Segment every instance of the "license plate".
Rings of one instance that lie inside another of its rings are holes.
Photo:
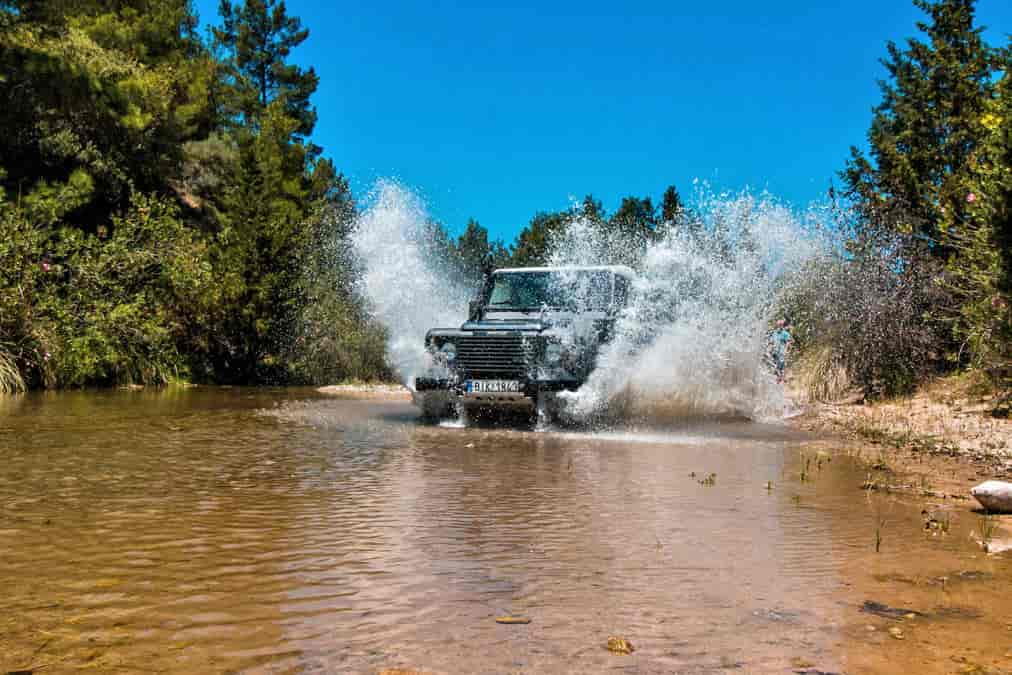
[[[520,382],[515,380],[468,380],[466,383],[466,393],[520,393],[521,389]]]

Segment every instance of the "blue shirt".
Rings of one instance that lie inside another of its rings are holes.
[[[778,356],[782,356],[786,351],[788,343],[791,341],[791,333],[785,328],[776,330],[772,335],[771,339],[774,351]]]

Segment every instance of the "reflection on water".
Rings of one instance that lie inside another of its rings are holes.
[[[983,556],[969,537],[977,518],[964,504],[948,510],[949,533],[925,533],[920,503],[858,491],[864,471],[842,456],[809,468],[808,481],[797,479],[809,451],[801,439],[776,427],[716,426],[671,430],[556,433],[424,426],[402,401],[340,400],[292,390],[197,389],[160,392],[65,393],[6,399],[0,411],[0,672],[19,669],[123,671],[375,672],[398,665],[434,672],[596,672],[617,667],[639,672],[788,672],[792,670],[951,672],[972,662],[1007,668],[1010,568],[1004,558]],[[632,656],[615,656],[603,648],[610,634],[628,638],[637,649]],[[862,611],[867,601],[917,612],[910,617]],[[532,618],[528,625],[498,625],[493,617],[509,613]],[[876,527],[882,539],[881,553],[873,552]]]

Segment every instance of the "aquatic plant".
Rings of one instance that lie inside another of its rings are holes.
[[[844,364],[843,357],[828,345],[823,344],[815,346],[801,353],[791,370],[792,382],[806,400],[816,402],[830,402],[842,399],[852,391],[854,385]]]
[[[700,484],[707,487],[711,487],[715,485],[716,481],[717,473],[710,473],[705,477],[697,482]]]
[[[799,455],[802,467],[800,471],[799,478],[801,482],[808,482],[810,475],[810,470],[812,459],[811,457],[802,451]]]
[[[981,543],[986,550],[992,540],[998,528],[998,517],[989,513],[987,514],[982,514],[979,519],[978,529]]]

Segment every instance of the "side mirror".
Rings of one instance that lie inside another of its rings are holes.
[[[477,300],[470,300],[468,308],[468,317],[469,321],[473,321],[480,318],[481,306],[481,302]]]

